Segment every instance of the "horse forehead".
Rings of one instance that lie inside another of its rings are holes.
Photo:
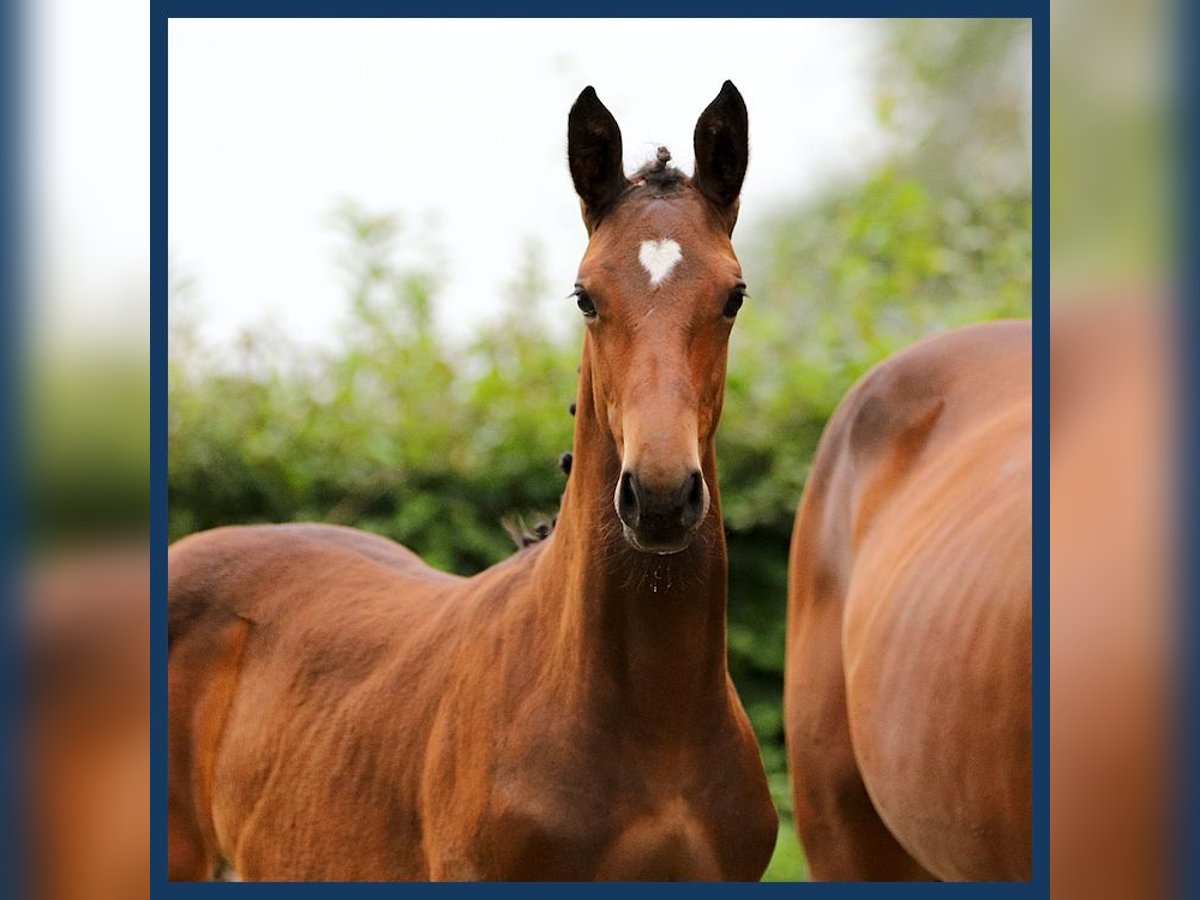
[[[627,290],[640,294],[647,289],[665,289],[675,282],[691,282],[698,278],[703,278],[717,268],[716,262],[720,257],[716,248],[708,248],[690,236],[664,229],[640,232],[609,248],[599,262],[606,275]]]
[[[693,278],[737,263],[728,239],[705,215],[703,204],[690,198],[679,197],[670,199],[654,199],[634,204],[622,211],[599,241],[594,241],[585,258],[584,271],[597,267],[609,276],[620,279],[628,288],[663,287],[673,281]]]
[[[691,197],[680,197],[673,199],[653,199],[641,205],[628,229],[631,238],[639,245],[646,240],[673,240],[694,254],[718,251],[723,242],[721,232],[714,227],[703,203]]]

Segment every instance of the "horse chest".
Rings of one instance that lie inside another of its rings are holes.
[[[636,805],[615,796],[607,802],[544,796],[530,796],[526,803],[507,810],[493,822],[483,843],[491,846],[493,859],[509,880],[714,880],[722,878],[722,868],[704,815],[680,797]]]
[[[714,728],[706,743],[658,743],[617,739],[611,731],[599,736],[594,730],[549,734],[490,770],[493,779],[480,832],[464,844],[487,877],[511,880],[708,880],[758,878],[774,846],[776,818],[754,746],[743,747],[736,735]]]
[[[709,831],[700,815],[680,797],[660,804],[643,815],[632,817],[621,825],[615,837],[605,849],[598,864],[595,877],[604,880],[719,880],[722,876],[722,870]]]

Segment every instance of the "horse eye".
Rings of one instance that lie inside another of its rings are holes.
[[[723,315],[727,318],[735,318],[743,303],[746,296],[744,287],[738,287],[731,291],[726,301],[723,311]]]
[[[593,318],[597,315],[597,311],[593,302],[589,295],[581,288],[577,288],[573,295],[576,298],[578,306],[585,318]]]

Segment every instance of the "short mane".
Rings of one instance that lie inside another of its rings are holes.
[[[659,146],[655,158],[638,169],[630,180],[634,188],[645,186],[658,196],[674,193],[687,183],[687,176],[680,170],[668,164],[671,159],[671,153],[667,147]]]

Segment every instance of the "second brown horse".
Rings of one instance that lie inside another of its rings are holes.
[[[776,819],[756,742],[726,667],[726,562],[714,444],[724,389],[727,342],[745,288],[730,241],[747,161],[747,114],[740,94],[728,81],[695,125],[696,171],[690,179],[666,165],[666,154],[628,180],[623,170],[621,131],[590,87],[577,98],[568,122],[569,165],[590,238],[574,295],[586,321],[572,470],[552,536],[469,580],[438,573],[401,546],[366,533],[320,525],[225,528],[189,537],[171,548],[169,638],[169,875],[202,880],[230,866],[244,879],[504,879],[758,879],[766,866],[776,837]]]
[[[790,566],[785,716],[796,820],[814,878],[825,880],[1011,880],[1031,877],[1031,757],[1031,340],[1028,322],[1002,322],[972,326],[922,342],[877,366],[844,398],[824,432],[793,530]]]

